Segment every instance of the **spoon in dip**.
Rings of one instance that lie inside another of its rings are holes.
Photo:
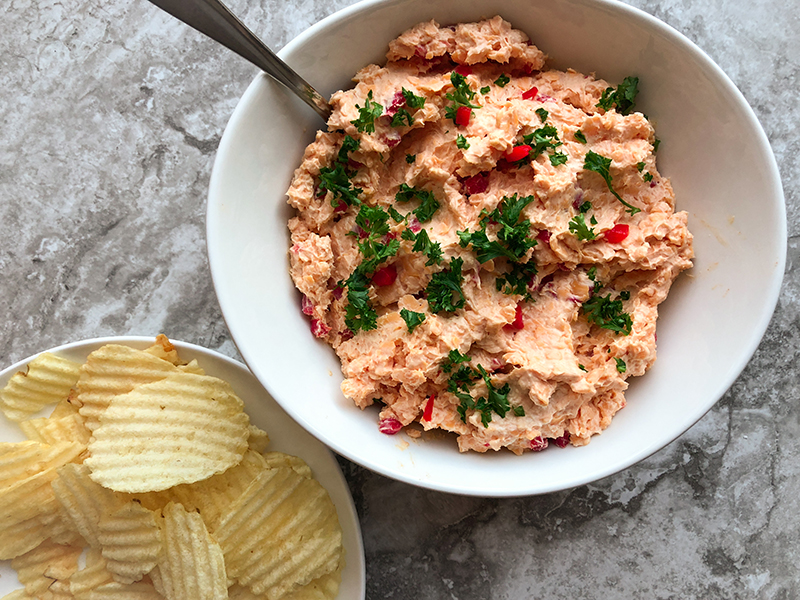
[[[150,2],[183,22],[235,52],[252,63],[279,82],[309,105],[326,121],[331,116],[331,106],[315,89],[274,53],[254,34],[219,0],[150,0]]]

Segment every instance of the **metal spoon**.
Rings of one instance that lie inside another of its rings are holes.
[[[254,34],[219,0],[150,0],[151,3],[172,15],[181,21],[220,43],[249,61],[279,82],[309,105],[326,121],[330,117],[332,110],[327,101],[310,85],[272,51]]]

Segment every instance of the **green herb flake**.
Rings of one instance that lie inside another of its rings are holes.
[[[481,107],[470,102],[474,99],[475,93],[468,85],[464,76],[454,71],[450,75],[451,82],[454,88],[453,92],[449,92],[444,96],[453,103],[445,109],[445,114],[446,118],[451,119],[455,124],[456,118],[456,114],[459,107],[463,106],[474,109]]]
[[[661,140],[657,138],[655,138],[653,145],[653,151],[654,153],[657,152],[661,142]]]
[[[549,157],[550,162],[552,166],[558,166],[564,164],[568,162],[568,155],[564,153],[554,152]]]
[[[369,301],[369,288],[370,280],[358,267],[348,279],[346,283],[347,289],[347,304],[345,316],[345,322],[348,328],[354,333],[360,330],[371,330],[377,328],[377,314],[375,310],[371,305]]]
[[[456,146],[460,149],[465,149],[463,150],[469,149],[470,145],[467,141],[467,140],[463,135],[459,134],[457,137],[456,142]]]
[[[549,114],[547,110],[541,107],[537,109],[536,108],[535,112],[539,117],[542,123],[546,123],[546,122],[548,118]]]
[[[421,323],[425,321],[426,317],[425,313],[411,311],[404,308],[400,310],[400,315],[407,325],[408,333],[413,333],[414,329],[420,325]]]
[[[626,301],[630,299],[631,295],[629,291],[625,290],[620,292],[619,296],[622,300]]]
[[[504,73],[503,72],[493,83],[499,87],[503,88],[510,82],[510,78]]]
[[[440,243],[432,241],[424,229],[415,235],[410,229],[406,229],[401,236],[402,238],[416,241],[411,251],[424,253],[428,259],[425,266],[439,265],[442,261],[442,251]]]
[[[514,415],[518,417],[522,417],[525,416],[525,412],[523,406],[519,405],[512,408]]]
[[[425,98],[421,96],[416,95],[412,92],[404,88],[401,88],[401,92],[404,98],[406,104],[409,108],[414,109],[418,109],[423,107],[425,103]]]
[[[457,349],[453,349],[443,361],[441,367],[445,373],[450,373],[453,369],[453,368],[459,364],[471,361],[469,356],[461,354]]]
[[[353,187],[350,180],[355,176],[356,172],[349,169],[349,154],[359,148],[360,141],[346,134],[336,157],[331,167],[321,167],[320,172],[320,178],[319,189],[332,192],[333,197],[330,203],[336,208],[343,203],[348,206],[353,205],[359,205],[362,201],[357,197],[362,193],[362,189]]]
[[[612,182],[612,178],[610,174],[610,167],[612,159],[598,154],[590,150],[586,153],[584,164],[584,169],[597,173],[604,179],[610,192],[626,207],[626,212],[633,215],[641,211],[635,207],[628,203],[613,189]]]
[[[488,94],[491,90],[490,86],[485,86],[479,89],[480,93],[480,94],[484,95]]]
[[[579,369],[584,372],[588,372],[587,368],[582,364],[578,364]]]
[[[617,112],[624,115],[628,114],[633,110],[638,92],[638,85],[639,81],[638,77],[626,77],[619,85],[616,89],[609,87],[604,90],[599,101],[596,106],[606,111],[616,108]]]
[[[420,199],[420,205],[415,209],[411,211],[417,218],[422,223],[430,221],[435,213],[441,206],[434,196],[432,192],[416,188],[404,183],[402,183],[395,197],[395,201],[403,203],[416,199]]]
[[[596,239],[597,236],[594,231],[593,228],[586,224],[585,219],[583,214],[578,214],[569,221],[569,231],[575,235],[578,240],[583,241],[590,241]]]
[[[461,286],[463,280],[462,271],[463,259],[457,257],[450,261],[448,268],[433,274],[426,289],[426,293],[430,309],[432,313],[451,312],[464,307],[466,300]]]
[[[584,133],[580,130],[576,130],[574,134],[574,138],[581,143],[586,144],[587,140]]]
[[[581,213],[585,213],[592,209],[592,206],[590,201],[584,201],[579,207],[579,212]]]
[[[638,162],[636,165],[636,167],[639,172],[642,172],[646,165],[646,163],[644,162]]]
[[[620,358],[615,358],[616,366],[617,371],[620,373],[625,373],[627,369],[627,368],[626,364],[624,360]]]
[[[649,172],[644,174],[643,179],[646,182],[650,182],[653,180],[653,176],[652,173]]]
[[[390,123],[392,127],[399,127],[403,126],[405,120],[406,124],[409,126],[413,125],[413,118],[409,112],[404,108],[399,108],[395,114],[394,114]]]
[[[623,311],[623,305],[621,300],[611,300],[611,293],[606,296],[592,295],[582,306],[582,311],[586,316],[588,321],[597,325],[602,328],[610,330],[620,334],[629,335],[632,330],[632,320],[631,316]]]
[[[417,156],[415,155],[410,154],[406,154],[405,159],[408,164],[414,164],[416,160]]]
[[[359,111],[359,117],[350,122],[362,133],[373,133],[375,130],[374,120],[382,115],[383,111],[382,105],[373,101],[373,92],[370,90],[365,101],[364,107],[360,107],[357,103],[356,107]]]
[[[526,263],[512,263],[511,268],[508,272],[497,276],[495,283],[497,290],[507,295],[520,295],[526,300],[532,299],[529,288],[538,270],[535,261],[531,260]]]

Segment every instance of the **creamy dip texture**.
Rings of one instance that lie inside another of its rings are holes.
[[[678,274],[692,265],[693,249],[685,212],[675,212],[672,185],[656,171],[657,138],[646,117],[634,109],[637,79],[627,78],[616,87],[594,76],[545,69],[545,55],[499,16],[482,22],[443,27],[432,21],[419,24],[390,43],[385,66],[369,65],[355,75],[356,88],[334,93],[328,130],[318,132],[294,175],[287,199],[298,212],[291,222],[290,270],[315,336],[328,341],[342,361],[343,393],[361,408],[380,403],[380,431],[390,434],[417,421],[425,430],[439,428],[456,433],[460,450],[542,450],[550,443],[584,445],[625,405],[626,379],[644,374],[656,359],[656,312]],[[418,425],[406,431],[418,436]]]

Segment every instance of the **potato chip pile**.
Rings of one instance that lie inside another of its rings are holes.
[[[0,392],[0,408],[8,419],[18,422],[29,441],[0,444],[0,559],[9,559],[24,587],[1,599],[94,600],[213,600],[227,598],[246,600],[327,600],[337,596],[344,562],[341,529],[332,500],[301,459],[277,452],[263,452],[269,441],[266,433],[251,424],[230,384],[205,374],[195,360],[185,364],[163,334],[145,351],[109,344],[91,353],[83,365],[46,352],[30,362],[27,373],[16,373]],[[31,418],[52,403],[56,406],[48,418]]]

